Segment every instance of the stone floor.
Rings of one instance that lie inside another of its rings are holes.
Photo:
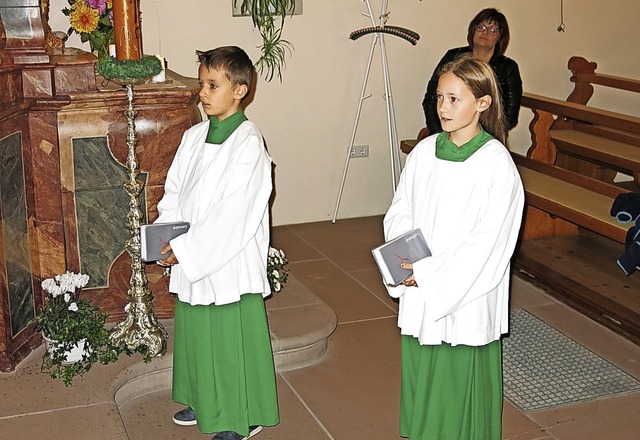
[[[382,240],[381,217],[365,218],[275,227],[273,233],[273,245],[286,251],[294,283],[267,301],[275,346],[283,348],[297,337],[296,345],[302,345],[310,328],[325,326],[320,333],[331,330],[332,319],[337,319],[337,326],[326,346],[284,359],[277,377],[281,420],[278,426],[264,429],[256,439],[273,440],[313,440],[328,439],[383,440],[398,439],[399,355],[399,333],[396,325],[397,303],[386,295],[369,251]],[[42,347],[20,364],[16,372],[0,375],[0,439],[22,440],[47,439],[206,439],[212,436],[199,433],[196,427],[178,427],[171,422],[171,415],[181,407],[171,401],[170,386],[171,364],[171,340],[168,355],[145,366],[138,357],[124,357],[116,364],[99,366],[68,388],[39,371]],[[502,438],[523,440],[546,439],[565,440],[638,439],[638,416],[640,412],[640,393],[630,393],[576,404],[523,413],[505,400]],[[640,378],[640,347],[621,337],[553,299],[521,278],[513,277],[512,308],[522,308],[635,378]],[[302,368],[287,370],[289,360],[292,367],[315,362]],[[163,320],[171,336],[173,323]],[[299,289],[308,290],[300,303]]]

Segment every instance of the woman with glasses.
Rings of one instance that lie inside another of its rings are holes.
[[[428,84],[426,93],[422,104],[425,114],[428,132],[424,129],[419,136],[420,139],[429,134],[440,133],[442,129],[436,107],[436,91],[438,80],[438,74],[442,66],[466,53],[473,52],[473,57],[488,63],[496,74],[498,80],[505,117],[506,130],[513,128],[518,121],[522,92],[522,82],[517,62],[504,55],[510,40],[509,28],[505,15],[493,8],[488,8],[479,12],[469,24],[467,38],[468,46],[450,49],[439,62]]]

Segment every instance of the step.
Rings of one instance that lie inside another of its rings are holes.
[[[314,363],[321,359],[326,352],[328,344],[328,339],[337,326],[337,317],[335,312],[294,276],[290,272],[287,285],[281,292],[276,293],[266,301],[274,358],[277,371],[285,371],[304,367]]]
[[[275,364],[277,373],[305,367],[321,360],[328,348],[328,339],[337,326],[337,317],[335,312],[294,276],[290,272],[288,282],[283,290],[266,299],[266,305]],[[132,400],[147,394],[171,388],[173,341],[173,320],[163,320],[162,322],[169,334],[168,353],[161,358],[156,358],[149,364],[139,363],[130,366],[114,379],[114,398],[118,407]]]

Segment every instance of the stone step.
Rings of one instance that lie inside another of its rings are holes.
[[[333,333],[337,325],[337,318],[335,312],[294,276],[290,273],[286,287],[281,291],[274,294],[266,300],[266,304],[275,363],[277,371],[285,371],[304,367],[320,360],[327,350],[329,336]]]
[[[328,348],[328,339],[337,326],[337,318],[335,312],[294,276],[290,272],[288,282],[283,290],[266,299],[266,304],[276,371],[286,371],[305,367],[321,360]],[[113,382],[113,394],[116,405],[120,407],[128,402],[141,396],[171,388],[173,345],[173,320],[161,320],[161,324],[167,329],[169,337],[167,354],[160,358],[156,358],[149,364],[137,362],[118,373]]]

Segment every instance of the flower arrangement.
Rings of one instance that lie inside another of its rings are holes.
[[[67,33],[70,35],[74,32],[80,35],[81,42],[90,42],[91,50],[97,52],[98,58],[109,57],[109,45],[114,43],[114,30],[113,19],[112,0],[68,0],[70,7],[66,7],[62,9],[63,14],[69,17],[70,23],[70,27]]]
[[[122,349],[111,344],[109,333],[105,326],[106,319],[108,314],[102,312],[88,300],[79,298],[81,289],[86,286],[89,280],[89,275],[68,272],[45,280],[41,284],[46,296],[44,305],[38,312],[35,318],[36,330],[42,331],[46,339],[51,340],[49,348],[44,354],[42,370],[48,371],[52,378],[61,378],[67,386],[71,384],[75,376],[84,374],[98,361],[104,365],[116,361]],[[83,349],[80,361],[72,362],[67,361],[68,353],[78,345]]]
[[[288,279],[288,274],[289,270],[286,266],[288,262],[283,251],[270,246],[267,259],[267,277],[270,284],[271,290],[274,293],[279,292],[285,285]]]

